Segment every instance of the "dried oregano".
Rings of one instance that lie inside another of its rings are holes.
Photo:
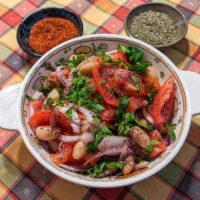
[[[142,40],[148,43],[156,46],[159,45],[163,45],[168,44],[174,41],[176,37],[176,29],[173,21],[171,17],[164,13],[152,11],[150,10],[151,11],[146,11],[133,18],[131,22],[131,32],[135,38]]]

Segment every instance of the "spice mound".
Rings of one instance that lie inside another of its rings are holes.
[[[176,39],[176,27],[171,17],[164,13],[153,11],[149,10],[151,11],[146,11],[133,18],[131,22],[131,32],[134,36],[136,38],[144,41],[152,45],[163,45],[168,44],[172,42]]]
[[[55,17],[49,18],[51,17],[40,20],[33,25],[30,32],[29,41],[30,46],[37,52],[43,54],[45,53],[52,48],[61,43],[65,41],[75,37],[78,35],[78,31],[76,26],[69,20],[61,18]]]

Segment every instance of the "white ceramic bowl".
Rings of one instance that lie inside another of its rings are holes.
[[[56,175],[69,181],[79,184],[92,187],[105,187],[103,188],[119,187],[135,183],[144,179],[158,172],[172,160],[181,148],[187,136],[190,126],[192,115],[200,113],[200,92],[199,94],[200,77],[197,73],[181,71],[176,68],[176,67],[168,58],[159,51],[151,46],[141,41],[131,38],[123,36],[106,34],[102,34],[98,35],[90,35],[77,38],[71,40],[63,43],[54,48],[41,57],[33,66],[22,83],[20,84],[9,87],[0,92],[0,113],[5,113],[0,115],[0,126],[9,129],[15,129],[19,130],[28,149],[33,155],[43,166]],[[118,178],[114,177],[101,179],[97,178],[93,178],[70,172],[56,166],[48,160],[47,152],[39,145],[35,141],[33,133],[27,122],[30,116],[29,103],[25,97],[26,93],[31,96],[37,91],[37,87],[41,80],[41,76],[48,74],[50,69],[56,67],[56,62],[63,58],[67,59],[70,55],[82,52],[88,53],[92,53],[94,48],[98,49],[100,48],[109,51],[115,49],[118,43],[126,45],[133,45],[140,49],[144,52],[144,58],[152,63],[156,67],[159,79],[161,83],[171,74],[174,76],[176,85],[176,97],[173,118],[173,123],[177,124],[176,131],[176,139],[161,156],[149,164],[148,169],[138,174],[124,178]]]

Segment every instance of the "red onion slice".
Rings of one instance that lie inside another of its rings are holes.
[[[170,144],[170,139],[166,136],[165,136],[162,141],[166,146],[169,146]]]
[[[150,124],[154,124],[154,121],[150,114],[147,112],[146,107],[143,107],[142,110],[142,112],[145,118]]]
[[[85,132],[81,135],[71,136],[63,135],[61,135],[59,136],[59,140],[63,142],[76,142],[80,140],[81,140],[85,143],[87,144],[89,142],[93,141],[94,138],[93,137],[92,133]]]
[[[127,137],[117,136],[108,136],[104,138],[98,145],[98,149],[101,151],[103,151],[107,149],[114,148],[122,146],[126,144],[129,144],[129,139]]]
[[[78,107],[78,109],[83,115],[84,113],[84,117],[85,116],[88,123],[92,124],[93,122],[93,113],[91,111],[84,107]]]
[[[132,153],[132,150],[125,145],[124,146],[121,147],[115,148],[111,148],[104,151],[99,152],[95,154],[88,160],[82,165],[85,166],[86,166],[91,163],[97,159],[98,159],[103,156],[117,156],[122,154],[123,152],[124,154],[124,147],[125,146],[127,147],[126,154]]]
[[[65,87],[69,87],[71,84],[71,78],[68,78],[68,79],[63,75],[62,70],[62,68],[64,67],[61,66],[57,67],[55,71],[56,73],[57,78],[58,78],[62,85],[67,86]]]
[[[70,123],[71,126],[73,130],[74,135],[75,134],[79,134],[80,132],[80,126],[74,123]]]

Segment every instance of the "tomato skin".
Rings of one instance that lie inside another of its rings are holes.
[[[116,60],[127,61],[127,57],[126,56],[123,52],[119,51],[115,52],[113,52],[108,55],[112,58],[112,60],[118,61]]]
[[[161,127],[166,123],[167,123],[171,116],[172,111],[173,107],[175,94],[174,85],[174,81],[173,76],[170,76],[164,83],[156,95],[154,99],[150,113],[153,119],[155,124],[157,127]]]
[[[166,151],[167,147],[162,141],[162,137],[158,131],[156,130],[152,131],[150,134],[150,138],[153,140],[159,141],[160,143],[156,145],[153,145],[154,148],[152,152],[148,155],[150,158],[154,158],[157,157],[165,151]]]
[[[50,123],[50,119],[52,111],[50,110],[41,110],[43,111],[39,111],[33,114],[30,118],[28,122],[31,127],[33,128],[37,128],[38,126],[49,125]]]
[[[98,92],[103,98],[105,102],[111,105],[117,107],[118,105],[118,101],[119,103],[118,99],[111,95],[107,90],[103,88],[103,84],[100,84],[104,81],[103,78],[101,78],[99,70],[97,66],[96,66],[92,68],[93,79],[94,85],[95,83],[95,88]]]
[[[32,102],[32,106],[35,112],[37,112],[41,110],[42,108],[43,102],[40,100],[35,100],[33,101]]]
[[[62,130],[63,131],[71,134],[72,132],[73,134],[73,130],[66,117],[63,113],[57,110],[55,110],[52,114],[50,120],[52,126],[59,126]]]
[[[49,155],[50,160],[56,165],[58,165],[63,164],[68,162],[72,157],[73,148],[74,144],[68,143],[63,143],[63,145],[60,151],[56,153],[52,154]]]
[[[154,148],[152,152],[148,155],[150,158],[154,158],[159,156],[160,155],[165,151],[166,151],[167,148],[165,144],[161,142],[159,144],[155,145],[154,144]]]
[[[154,79],[148,76],[144,76],[146,77],[143,77],[144,83],[145,81],[146,88],[148,88],[148,86],[152,86],[153,87],[152,90],[159,90],[160,88],[160,84],[158,80],[156,79]],[[147,92],[149,92],[148,89]]]
[[[101,66],[103,67],[94,67],[92,68],[93,80],[96,89],[98,93],[100,93],[103,98],[105,102],[115,107],[117,107],[119,102],[118,98],[122,96],[142,96],[145,94],[144,85],[142,79],[139,75],[134,73],[130,71],[119,68],[113,68],[105,67]],[[113,93],[111,93],[110,90],[114,91],[119,97],[115,97]],[[134,80],[133,79],[134,76],[136,80],[138,85],[136,85]]]
[[[160,141],[162,141],[162,137],[158,130],[157,129],[153,130],[150,134],[150,138],[153,140]]]
[[[129,96],[141,96],[145,94],[144,85],[143,81],[142,80],[141,76],[133,72],[123,69],[118,68],[118,69],[115,70],[115,75],[118,83],[118,87],[121,87],[124,92],[124,95]],[[133,77],[135,77],[138,83],[140,88],[138,88],[133,79]]]
[[[129,99],[129,103],[127,108],[128,112],[133,112],[138,109],[147,105],[148,104],[147,100],[146,100],[142,97],[130,97]]]
[[[104,103],[104,109],[100,114],[100,119],[103,121],[109,122],[114,120],[115,116],[115,108],[114,107],[109,105],[109,104]]]

